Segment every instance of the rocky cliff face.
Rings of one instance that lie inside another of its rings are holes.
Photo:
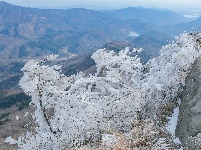
[[[198,57],[194,64],[191,71],[187,77],[184,89],[182,96],[182,101],[180,107],[179,114],[179,118],[177,124],[176,135],[187,149],[201,149],[201,57]]]

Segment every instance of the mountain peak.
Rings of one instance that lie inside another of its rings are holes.
[[[0,1],[0,6],[15,6],[15,5],[8,3],[4,1]]]
[[[18,6],[10,3],[8,3],[4,1],[0,1],[0,11],[4,9],[5,11],[5,9],[8,10],[6,9],[12,10],[14,8],[18,8],[16,9],[20,8],[24,8],[22,6]]]

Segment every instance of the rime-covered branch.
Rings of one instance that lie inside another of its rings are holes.
[[[16,141],[21,149],[61,149],[79,146],[86,144],[89,138],[91,143],[95,143],[100,140],[100,133],[106,130],[115,130],[124,133],[129,132],[133,125],[133,120],[138,119],[142,120],[147,116],[155,118],[157,110],[166,103],[173,100],[181,90],[185,83],[185,78],[190,70],[193,63],[200,53],[199,43],[200,33],[195,33],[195,35],[185,34],[175,38],[177,39],[170,44],[163,47],[160,52],[160,56],[151,60],[143,66],[137,56],[133,57],[127,55],[130,49],[125,49],[116,54],[112,51],[108,51],[101,49],[95,52],[92,56],[97,65],[97,73],[94,75],[85,76],[81,73],[67,77],[60,73],[60,66],[47,66],[34,60],[29,61],[22,70],[25,73],[20,82],[22,89],[32,97],[32,103],[36,108],[34,115],[39,127],[37,130],[37,134],[33,136],[30,132],[20,138]],[[48,109],[52,110],[47,117]],[[51,56],[47,60],[55,57]]]

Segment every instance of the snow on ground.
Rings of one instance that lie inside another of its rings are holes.
[[[138,37],[140,35],[138,34],[134,31],[133,31],[129,33],[129,36]]]
[[[184,17],[189,18],[195,19],[199,18],[199,14],[194,14],[192,15],[184,15]]]
[[[179,107],[181,103],[181,99],[179,99],[178,104],[179,102],[179,106],[175,108],[174,107],[173,113],[171,117],[167,117],[167,118],[169,121],[166,126],[166,130],[171,133],[172,137],[173,137],[173,141],[178,144],[181,144],[180,140],[178,140],[180,139],[176,137],[175,134],[176,127],[179,113]],[[183,150],[183,148],[182,148],[179,150]]]

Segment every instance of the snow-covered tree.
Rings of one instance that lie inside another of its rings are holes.
[[[113,130],[123,133],[127,133],[132,129],[134,120],[138,118],[143,119],[147,116],[157,119],[156,113],[159,108],[165,104],[171,101],[180,93],[185,82],[185,78],[190,70],[193,63],[200,53],[198,40],[200,36],[199,33],[186,34],[176,37],[176,40],[170,44],[163,47],[160,52],[160,56],[151,60],[143,66],[140,62],[138,56],[132,57],[128,55],[129,49],[127,48],[116,54],[112,51],[101,49],[95,52],[92,56],[96,63],[97,67],[97,74],[86,76],[81,72],[75,75],[67,77],[61,73],[61,66],[56,65],[52,66],[45,65],[45,62],[57,57],[52,55],[41,61],[31,60],[22,68],[24,75],[20,81],[20,85],[25,92],[33,98],[31,104],[35,106],[36,110],[33,116],[37,124],[36,133],[27,132],[16,140],[7,137],[6,142],[17,143],[20,149],[61,149],[73,147],[78,147],[87,144],[95,146],[101,138],[102,133]]]

